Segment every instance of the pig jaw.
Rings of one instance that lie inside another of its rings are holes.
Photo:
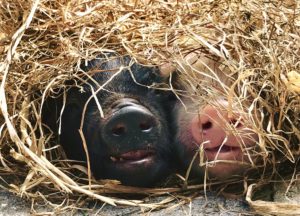
[[[169,158],[170,152],[163,153],[160,149],[156,148],[158,144],[167,144],[162,139],[160,143],[153,143],[154,148],[138,149],[128,149],[126,153],[121,152],[117,155],[114,151],[109,158],[102,155],[98,155],[94,152],[89,152],[92,156],[91,166],[94,175],[96,179],[116,179],[122,182],[122,184],[142,187],[146,187],[151,186],[169,175],[171,171]]]
[[[95,169],[95,173],[94,174],[96,178],[100,178],[117,179],[121,181],[125,185],[129,185],[142,187],[146,187],[151,186],[164,178],[170,174],[170,168],[166,160],[162,160],[158,155],[154,155],[143,159],[135,161],[120,162],[116,162],[108,161],[104,170],[104,172],[98,173],[99,169]]]

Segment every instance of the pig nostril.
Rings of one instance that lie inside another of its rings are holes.
[[[116,136],[120,136],[124,134],[126,129],[124,125],[118,125],[111,129],[113,135]]]
[[[140,129],[144,132],[148,132],[151,131],[152,127],[153,126],[149,123],[147,122],[143,122],[139,124]]]
[[[203,130],[207,130],[211,128],[212,128],[212,124],[209,120],[208,122],[202,124],[202,128]]]

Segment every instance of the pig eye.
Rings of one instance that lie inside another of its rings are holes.
[[[163,95],[161,91],[155,91],[155,95],[160,97],[161,96]]]
[[[160,99],[169,101],[173,101],[177,100],[177,99],[175,95],[172,91],[168,91],[153,89],[153,92],[152,92],[155,96],[156,97]]]
[[[76,103],[69,103],[68,105],[67,103],[63,111],[63,118],[65,122],[76,122],[76,120],[80,119],[81,112],[78,104]]]
[[[67,104],[66,103],[65,110],[65,111],[72,112],[77,111],[75,110],[79,110],[79,106],[80,107],[78,103],[72,102]]]
[[[162,94],[163,92],[161,90],[153,89],[152,90],[152,94],[154,94],[154,95],[159,97],[163,95]]]

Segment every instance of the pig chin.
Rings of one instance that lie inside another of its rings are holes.
[[[128,162],[123,164],[115,164],[117,163],[107,165],[107,177],[115,179],[119,179],[123,184],[128,185],[140,186],[143,187],[151,185],[155,182],[159,181],[169,173],[169,168],[167,164],[156,156],[145,159],[145,161],[133,162],[132,163]]]
[[[237,147],[233,149],[227,149],[224,151],[216,149],[212,150],[204,149],[204,161],[205,165],[198,168],[203,169],[199,172],[207,172],[209,178],[215,178],[220,180],[227,179],[233,177],[243,176],[246,171],[251,167],[251,163],[246,152],[243,152],[240,147]]]
[[[170,174],[171,169],[170,168],[168,158],[169,152],[160,152],[163,150],[157,148],[157,143],[153,143],[153,147],[149,148],[125,150],[121,153],[116,154],[115,152],[105,153],[112,156],[109,156],[97,155],[91,151],[91,156],[94,158],[98,158],[98,160],[92,160],[91,163],[93,174],[96,179],[115,179],[119,180],[122,184],[132,186],[147,187],[152,186]],[[160,144],[165,144],[163,139],[157,141],[161,141]]]
[[[251,163],[248,157],[247,153],[244,153],[240,148],[233,150],[236,152],[229,151],[225,153],[209,152],[203,148],[203,154],[204,158],[202,160],[202,166],[200,163],[199,145],[196,147],[196,141],[192,140],[191,139],[191,143],[195,143],[194,144],[192,149],[190,143],[181,143],[184,149],[181,154],[181,160],[184,161],[185,165],[184,167],[187,168],[192,161],[195,154],[198,154],[192,166],[191,177],[195,177],[204,176],[205,172],[210,179],[216,178],[220,180],[227,179],[233,177],[241,176],[251,167]]]
[[[218,180],[222,180],[234,177],[242,177],[247,170],[249,169],[249,165],[236,164],[230,163],[231,164],[219,162],[217,163],[211,167],[207,167],[207,171],[210,178],[217,178]]]
[[[205,172],[206,174],[209,179],[224,180],[231,178],[241,178],[250,167],[249,165],[236,164],[224,162],[218,162],[214,163],[210,163],[205,166],[201,167],[197,165],[198,167],[193,166],[193,169],[192,169],[194,176],[204,176]]]

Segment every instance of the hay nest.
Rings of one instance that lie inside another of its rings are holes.
[[[0,1],[0,51],[1,55],[0,72],[1,83],[0,90],[0,148],[1,176],[14,176],[15,178],[2,179],[1,185],[16,193],[34,200],[43,199],[57,203],[69,200],[65,204],[75,203],[84,195],[114,205],[120,204],[159,208],[168,202],[149,204],[140,201],[115,198],[108,194],[115,193],[140,193],[140,189],[122,186],[112,181],[90,181],[87,177],[79,179],[69,173],[70,164],[63,160],[56,160],[51,157],[61,150],[57,147],[49,144],[50,136],[44,133],[41,123],[41,111],[45,98],[55,95],[55,90],[64,88],[64,81],[80,77],[79,65],[84,60],[91,60],[103,52],[112,50],[122,54],[129,54],[140,63],[150,65],[173,64],[181,73],[181,80],[193,88],[188,93],[197,97],[197,100],[206,102],[216,94],[222,94],[232,103],[237,101],[241,110],[246,114],[259,138],[260,153],[265,165],[271,164],[273,168],[271,173],[279,172],[281,162],[287,161],[296,168],[299,156],[300,122],[300,4],[297,0],[264,2],[260,0],[236,1],[221,0],[217,1],[176,1],[172,0],[160,1],[143,0],[112,1],[104,0],[65,1],[33,0],[28,1],[14,0]],[[185,57],[192,52],[198,53],[221,63],[220,67],[231,85],[225,85],[213,74],[214,85],[205,79],[198,79],[194,75],[197,71],[185,61]],[[142,192],[157,195],[165,193],[178,193],[182,188],[146,189]],[[262,171],[261,176],[257,182],[271,180],[273,176]],[[188,186],[186,190],[202,190],[204,185]],[[221,93],[216,86],[224,88]]]

